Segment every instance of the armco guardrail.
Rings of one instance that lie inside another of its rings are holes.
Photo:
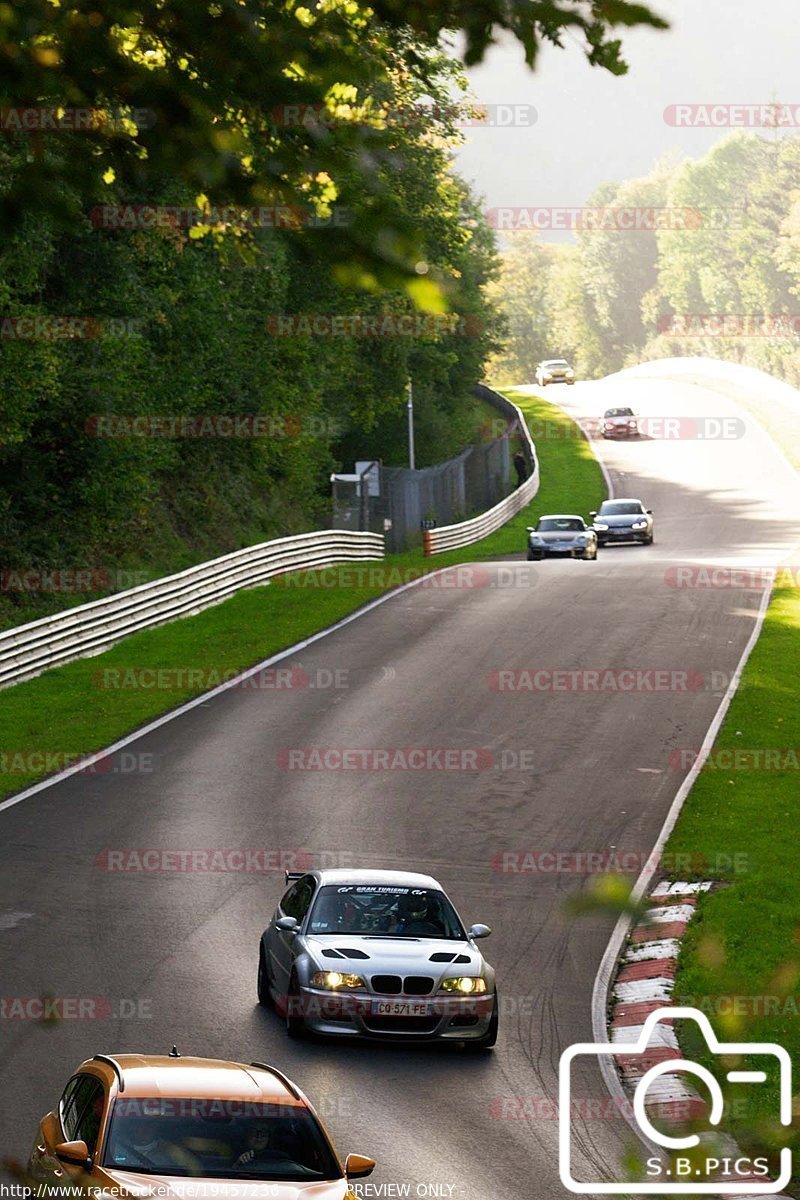
[[[425,531],[423,536],[424,554],[430,556],[476,542],[498,529],[530,502],[539,490],[539,467],[534,445],[524,417],[520,409],[505,397],[482,385],[475,389],[476,394],[496,407],[516,427],[527,451],[528,462],[534,464],[534,469],[526,481],[497,505],[476,517],[451,525]]]
[[[126,591],[0,633],[0,688],[34,676],[46,669],[79,658],[101,652],[131,633],[157,626],[202,610],[238,591],[264,583],[274,577],[294,570],[313,569],[344,562],[384,558],[384,539],[382,534],[352,531],[324,530],[258,544]]]

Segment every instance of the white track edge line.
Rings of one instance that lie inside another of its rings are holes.
[[[302,650],[344,627],[396,596],[420,584],[425,580],[459,566],[471,565],[464,562],[435,569],[391,590],[322,630],[247,669],[229,680],[156,718],[110,745],[88,755],[79,762],[36,783],[0,803],[0,813],[72,776],[85,770],[96,762],[121,749],[205,702],[226,691],[272,665]],[[605,466],[600,462],[602,472],[611,486]]]
[[[111,744],[86,756],[76,763],[34,784],[0,803],[0,813],[74,775],[84,771],[96,762],[125,747],[198,706],[236,686],[259,672],[284,659],[300,652],[404,592],[443,572],[470,564],[452,564],[423,574],[417,578],[390,590],[359,608],[328,627],[248,668],[229,680],[208,691],[204,692],[156,718]]]
[[[764,590],[755,623],[729,684],[705,736],[696,759],[674,798],[649,859],[649,863],[639,876],[631,893],[631,900],[636,903],[641,899],[658,869],[658,858],[677,821],[686,799],[709,755],[729,708],[745,667],[759,637],[774,589],[774,583]],[[616,964],[626,937],[635,920],[631,914],[622,914],[618,920],[605,951],[595,978],[591,1002],[593,1040],[596,1044],[609,1042],[606,1020],[608,996]],[[608,1056],[599,1055],[599,1062],[604,1080],[611,1096],[618,1101],[625,1101],[625,1095],[621,1082]],[[660,1148],[645,1136],[623,1103],[621,1110],[631,1128],[640,1140],[653,1154],[660,1155]]]

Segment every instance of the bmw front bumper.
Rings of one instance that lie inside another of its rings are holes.
[[[300,988],[300,993],[288,999],[297,1015],[302,1016],[306,1029],[310,1032],[324,1035],[358,1037],[382,1040],[417,1039],[428,1041],[466,1041],[483,1038],[488,1032],[495,1004],[494,992],[478,996],[440,995],[422,996],[389,996],[370,993],[339,994],[310,988]],[[392,1012],[399,1006],[407,1011]]]

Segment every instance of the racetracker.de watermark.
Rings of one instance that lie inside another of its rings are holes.
[[[495,769],[506,770],[532,770],[535,766],[534,750],[530,749],[504,749],[498,752],[486,747],[469,748],[437,746],[375,747],[322,746],[318,747],[285,747],[280,749],[277,758],[278,768],[288,771],[376,772],[393,771],[413,773],[438,772],[471,772]]]
[[[52,749],[36,749],[32,750],[0,750],[0,775],[48,774],[76,767],[81,775],[120,775],[153,774],[157,768],[159,758],[153,753],[123,751],[97,756]]]
[[[117,338],[136,335],[143,331],[145,324],[141,318],[120,318],[81,316],[61,316],[38,314],[16,316],[6,315],[0,316],[0,341],[22,341],[51,342],[71,340],[94,340],[102,338]]]
[[[264,668],[252,674],[242,675],[240,671],[232,668],[156,667],[105,668],[92,674],[93,687],[102,690],[183,691],[206,691],[228,683],[231,690],[290,692],[306,690],[343,690],[349,688],[349,668],[317,668],[308,672],[299,665],[274,668]]]
[[[485,217],[490,227],[500,232],[545,231],[619,231],[692,230],[702,228],[704,216],[699,209],[691,207],[621,206],[614,207],[499,206],[488,209]]]
[[[105,847],[96,854],[94,860],[95,868],[107,874],[180,875],[211,874],[266,874],[288,870],[307,871],[314,869],[349,869],[355,866],[353,852],[332,849],[318,850],[299,848],[252,847],[180,848],[163,847],[143,848],[119,847]]]
[[[542,1095],[504,1095],[493,1097],[489,1103],[489,1112],[492,1120],[529,1121],[555,1121],[561,1119],[558,1101],[553,1097]],[[625,1120],[628,1124],[634,1117],[633,1100],[626,1097],[572,1097],[570,1101],[570,1119],[580,1122]],[[657,1101],[648,1104],[648,1112],[651,1118],[657,1120],[662,1119],[673,1122],[693,1119],[704,1115],[707,1110],[705,1102],[699,1097],[694,1099]],[[728,1112],[747,1116],[747,1102],[742,1098],[737,1098],[728,1106]]]
[[[728,993],[726,994],[689,994],[680,996],[680,1004],[691,1006],[711,1017],[754,1018],[770,1017],[793,1018],[800,1016],[800,994],[761,993],[757,994]]]
[[[560,668],[501,669],[489,672],[485,680],[490,691],[500,693],[575,693],[582,694],[617,693],[664,694],[700,692],[707,689],[707,678],[704,673],[689,669],[659,668],[645,667],[616,669],[602,668],[568,669]]]
[[[667,441],[685,441],[738,440],[746,435],[746,423],[743,419],[726,416],[695,416],[637,415],[630,418],[636,422],[636,436],[643,439]],[[575,421],[532,418],[527,423],[533,442],[599,440],[613,427],[613,422],[600,418],[581,418]],[[518,430],[517,422],[506,422],[499,418],[485,421],[481,427],[481,437],[486,440],[514,435]]]
[[[217,228],[298,230],[303,229],[340,229],[352,225],[352,212],[345,208],[336,208],[324,213],[318,213],[314,209],[295,205],[247,206],[232,205],[190,206],[131,204],[94,206],[89,213],[91,223],[95,228],[129,230]]]
[[[316,865],[312,852],[298,848],[267,848],[263,847],[174,849],[162,847],[138,848],[116,848],[106,847],[95,856],[94,864],[97,869],[105,873],[160,875],[165,874],[235,874],[248,873],[263,874],[290,870],[309,871]]]
[[[267,334],[273,337],[304,338],[434,338],[443,336],[466,337],[477,337],[485,330],[485,323],[482,318],[448,313],[439,314],[429,313],[385,312],[379,313],[318,313],[272,314],[266,317],[265,326]]]
[[[152,999],[111,998],[102,996],[67,996],[45,995],[35,996],[5,995],[0,997],[0,1020],[11,1021],[31,1021],[49,1024],[68,1021],[123,1019],[152,1019]]]
[[[141,129],[152,128],[156,120],[155,110],[139,107],[106,109],[94,107],[52,106],[14,106],[0,108],[0,129],[4,132],[131,132],[132,125]]]
[[[528,847],[520,849],[497,851],[490,860],[493,873],[520,875],[566,875],[582,877],[600,875],[638,875],[646,869],[660,871],[668,877],[678,878],[685,874],[707,871],[719,871],[728,874],[742,874],[750,870],[750,857],[745,853],[726,854],[711,856],[686,852],[671,853],[631,849],[597,850],[567,850]]]
[[[124,415],[120,414],[95,414],[87,418],[84,426],[86,434],[98,438],[211,439],[231,440],[264,439],[280,440],[307,437],[332,438],[340,432],[340,424],[332,419],[315,415],[261,414],[203,414],[199,415],[165,414]]]
[[[271,122],[276,128],[315,129],[398,127],[407,129],[428,130],[434,122],[445,122],[457,128],[532,128],[539,118],[535,106],[525,103],[507,103],[453,104],[427,104],[421,103],[395,106],[365,107],[344,104],[338,105],[288,103],[274,106],[270,111]]]
[[[730,103],[674,103],[667,106],[663,114],[665,123],[671,127],[694,128],[800,128],[800,105],[774,102],[748,103],[734,102]]]
[[[800,586],[800,565],[727,565],[677,564],[667,568],[664,574],[664,582],[672,589],[736,589],[761,591],[769,587],[788,588]]]
[[[725,313],[695,312],[666,314],[659,317],[657,324],[657,333],[669,336],[680,337],[753,338],[770,338],[797,339],[800,335],[800,312],[770,313],[743,313],[735,314]]]
[[[536,586],[538,578],[535,566],[528,564],[497,565],[490,569],[478,564],[467,564],[447,568],[425,567],[400,567],[378,564],[345,564],[333,567],[294,572],[279,577],[274,585],[289,588],[320,590],[359,589],[383,591],[413,583],[420,587],[446,591],[456,590],[530,588]]]
[[[502,233],[541,232],[606,232],[637,233],[667,230],[691,232],[743,228],[748,222],[747,210],[743,207],[669,207],[635,206],[600,207],[536,206],[499,206],[486,210],[485,217],[490,227]]]
[[[800,747],[756,747],[737,746],[733,747],[719,747],[712,750],[703,761],[703,769],[709,771],[740,772],[765,772],[780,773],[800,770]],[[669,765],[671,769],[681,771],[690,769],[700,756],[700,749],[683,747],[671,750],[669,756]]]
[[[148,577],[146,572],[117,569],[112,570],[83,568],[56,568],[50,569],[28,568],[0,568],[0,592],[88,594],[104,591],[118,591],[136,587],[146,582]]]

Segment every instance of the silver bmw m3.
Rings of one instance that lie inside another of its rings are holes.
[[[491,1048],[497,1040],[498,1004],[494,972],[475,943],[492,932],[486,925],[474,925],[466,930],[447,895],[431,876],[404,872],[336,869],[286,874],[287,889],[260,941],[257,995],[261,1004],[274,1007],[284,1016],[289,1037],[308,1033],[380,1039],[410,1039],[456,1041],[473,1048]]]

